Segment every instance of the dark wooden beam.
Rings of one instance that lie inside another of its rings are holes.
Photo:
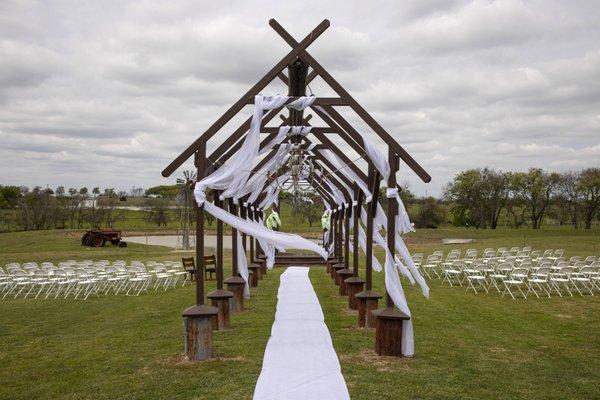
[[[396,229],[395,224],[398,211],[398,204],[394,199],[386,198],[387,208],[387,242],[388,250],[393,254],[395,254],[395,241]],[[388,151],[388,162],[390,166],[390,175],[387,183],[388,187],[396,187],[396,173],[398,169],[398,158],[394,151],[390,148]],[[389,308],[394,306],[393,301],[388,291],[386,289],[386,304]]]
[[[328,127],[312,127],[311,129],[311,133],[316,133],[314,132],[321,133],[335,133],[335,132],[332,128]],[[263,133],[276,133],[279,131],[279,127],[266,127],[261,129],[262,134]]]
[[[216,231],[216,264],[215,268],[216,270],[217,290],[223,290],[224,286],[223,285],[224,280],[223,259],[223,255],[224,225],[222,220],[216,219],[217,228]],[[213,202],[216,207],[223,208],[223,202],[220,198],[220,194],[221,192],[217,190],[213,190]]]
[[[281,80],[287,85],[289,85],[289,80],[287,76],[282,72],[281,72],[276,76],[278,76],[280,80]]]
[[[316,97],[312,105],[317,106],[327,106],[325,105],[334,106],[350,106],[351,104],[347,99],[340,97]],[[246,99],[246,104],[254,104],[254,96],[253,96]],[[296,97],[290,97],[286,104],[290,103],[298,98]]]
[[[204,252],[204,205],[199,206],[196,202],[196,261],[195,265],[196,295],[196,305],[204,305]],[[206,144],[201,144],[198,148],[195,154],[195,165],[197,169],[197,181],[202,180],[205,176],[205,170],[207,165],[206,160]]]
[[[208,157],[214,164],[224,153],[232,148],[232,146],[236,148],[236,151],[242,145],[251,122],[252,116],[246,120],[216,149]],[[275,108],[277,109],[270,110],[264,115],[261,124],[261,130],[279,113],[282,108]]]

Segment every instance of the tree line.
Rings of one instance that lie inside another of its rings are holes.
[[[145,190],[136,186],[128,193],[124,191],[116,192],[114,188],[101,189],[97,186],[90,191],[87,187],[65,189],[64,185],[53,189],[36,186],[31,189],[25,186],[0,186],[0,230],[26,230],[115,228],[116,222],[125,220],[126,214],[127,197],[148,197],[135,202],[137,207],[142,207],[145,212],[144,220],[159,227],[166,226],[172,218],[185,222],[193,227],[195,216],[192,182],[195,182],[195,176],[191,176],[186,172],[183,179],[178,179],[176,185],[159,186]],[[215,219],[205,212],[206,221],[210,226]]]
[[[0,213],[0,223],[5,224],[12,222],[19,230],[72,229],[81,229],[85,227],[98,228],[102,226],[112,228],[116,221],[123,219],[123,211],[116,208],[118,204],[121,193],[117,194],[111,187],[101,191],[99,187],[95,187],[90,191],[86,186],[79,189],[71,188],[67,190],[61,185],[54,190],[37,186],[31,189],[25,186],[0,186],[0,207],[4,212]]]
[[[561,225],[571,225],[575,228],[591,229],[593,222],[599,218],[600,198],[600,168],[589,168],[578,171],[571,171],[562,173],[545,171],[539,168],[531,168],[526,172],[507,172],[486,168],[464,170],[444,187],[443,200],[448,203],[453,225],[496,229],[503,215],[505,224],[517,228],[529,223],[533,229],[539,229],[544,221],[552,220]]]

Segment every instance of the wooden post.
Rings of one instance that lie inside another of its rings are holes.
[[[216,258],[216,290],[208,294],[207,296],[211,301],[211,305],[212,305],[218,308],[217,318],[215,320],[215,330],[222,330],[229,329],[230,325],[230,303],[234,293],[223,289],[224,278],[223,267],[223,221],[217,219],[217,235]],[[223,203],[219,196],[221,192],[217,190],[213,190],[213,200],[216,207],[223,208]]]
[[[232,276],[225,281],[228,291],[232,292],[233,296],[230,300],[230,307],[232,312],[240,312],[244,310],[244,292],[245,280],[238,275],[238,264],[237,259],[238,255],[237,246],[237,229],[231,227],[232,243]],[[229,212],[234,215],[237,215],[236,205],[231,197],[229,200]]]
[[[266,260],[262,253],[262,249],[259,244],[257,239],[254,239],[255,257],[255,261],[258,261],[260,263],[261,273],[261,278],[267,275]],[[262,212],[257,209],[259,202],[256,202],[254,206],[254,221],[259,222]]]
[[[362,327],[375,327],[375,318],[373,318],[371,312],[378,308],[378,300],[383,297],[372,290],[372,265],[373,243],[373,221],[377,207],[379,186],[379,176],[377,171],[373,167],[369,167],[369,179],[373,196],[367,215],[366,250],[366,266],[365,270],[366,278],[366,289],[355,296],[358,300],[358,325]]]
[[[353,271],[349,268],[350,250],[349,252],[350,236],[350,229],[351,205],[347,206],[349,207],[344,207],[344,216],[343,220],[344,228],[343,232],[344,250],[344,269],[337,272],[339,279],[339,295],[344,296],[348,295],[348,286],[346,280],[353,275]]]
[[[244,207],[243,201],[241,198],[239,201],[239,211],[240,217],[244,220],[246,220],[247,213],[247,209],[245,205]],[[242,246],[243,249],[246,254],[246,233],[242,232],[241,234]],[[250,262],[252,262],[252,259],[250,259]]]
[[[212,358],[213,354],[213,343],[212,339],[213,329],[213,322],[218,312],[218,308],[211,306],[204,305],[204,205],[197,206],[196,213],[196,269],[195,273],[196,277],[196,305],[188,308],[183,312],[184,332],[184,353],[186,358],[191,361],[198,361]],[[195,154],[195,165],[197,169],[197,178],[199,182],[204,177],[205,167],[206,148],[205,143],[202,143]]]
[[[343,221],[344,207],[342,204],[342,209],[339,211],[337,223],[338,223],[337,231],[338,249],[338,257],[343,260]]]
[[[356,295],[364,290],[364,280],[358,276],[359,272],[359,229],[360,219],[359,219],[362,200],[362,193],[358,187],[358,185],[355,185],[354,192],[355,204],[353,204],[353,212],[352,216],[354,221],[353,234],[353,254],[352,276],[346,279],[345,281],[348,288],[348,308],[351,310],[358,310],[359,306]]]
[[[376,334],[375,347],[376,351],[379,355],[392,356],[402,356],[402,327],[404,322],[411,317],[396,309],[390,294],[386,290],[386,308],[372,312],[377,319],[376,326]],[[395,198],[387,197],[387,211],[388,215],[387,222],[387,240],[388,250],[395,255],[395,238],[396,228],[395,224],[397,212],[397,203]],[[390,169],[390,175],[388,181],[388,187],[396,188],[396,173],[398,169],[398,157],[390,147],[388,154]]]
[[[308,66],[305,62],[298,58],[296,58],[288,67],[288,95],[294,97],[306,95],[306,81],[308,70]],[[291,126],[301,126],[303,122],[303,110],[296,110],[289,107],[289,121]],[[293,143],[299,143],[301,136],[291,138]]]
[[[250,250],[250,262],[254,262],[256,258],[255,251],[255,246],[254,248],[255,241],[254,239],[251,235],[250,238],[249,244]],[[248,211],[248,215],[250,220],[255,221],[253,208],[249,207]]]

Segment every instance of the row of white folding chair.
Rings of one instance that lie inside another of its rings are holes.
[[[492,285],[498,292],[502,292],[502,296],[508,294],[514,299],[514,290],[518,290],[524,298],[532,292],[539,298],[539,293],[544,293],[549,297],[554,290],[562,298],[563,288],[571,297],[575,291],[582,295],[594,295],[593,290],[600,290],[600,267],[585,266],[578,270],[570,266],[563,266],[558,269],[554,270],[549,265],[533,268],[529,264],[516,267],[508,263],[501,264],[494,268],[487,264],[478,264],[471,268],[462,267],[458,261],[452,268],[446,270],[444,280],[452,286],[453,281],[462,286],[463,282],[467,282],[467,291],[471,289],[476,292],[480,288],[487,291]],[[523,286],[528,291],[523,293]]]
[[[117,293],[125,290],[127,295],[133,293],[137,295],[148,287],[151,281],[155,281],[155,290],[161,287],[165,289],[176,286],[178,279],[183,276],[184,283],[188,275],[182,270],[174,272],[167,271],[165,266],[161,264],[156,264],[153,273],[148,272],[145,267],[141,266],[127,268],[123,265],[117,264],[115,266],[97,267],[92,266],[75,268],[67,266],[61,269],[50,267],[27,272],[14,266],[10,266],[10,275],[6,275],[0,268],[0,280],[2,284],[1,289],[6,292],[3,297],[13,293],[18,297],[27,288],[31,289],[26,292],[25,298],[32,293],[34,286],[40,289],[35,298],[39,296],[44,288],[48,287],[46,299],[52,292],[57,298],[65,285],[69,288],[64,292],[66,298],[71,292],[77,298],[82,292],[85,298],[101,290],[107,293],[112,289]],[[16,287],[21,289],[15,292]]]

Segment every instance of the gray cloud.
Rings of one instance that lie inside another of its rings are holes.
[[[132,187],[165,183],[159,172],[196,138],[290,49],[266,24],[274,16],[299,40],[323,18],[329,18],[333,25],[309,50],[433,176],[433,182],[425,186],[403,165],[400,180],[409,182],[418,193],[438,193],[445,182],[462,169],[488,165],[496,168],[522,170],[534,165],[558,171],[597,165],[600,154],[600,8],[592,1],[382,1],[376,6],[362,1],[304,2],[223,2],[214,0],[199,4],[194,1],[163,2],[35,2],[3,1],[0,5],[0,167],[4,172],[0,184]],[[251,113],[249,106],[208,145],[210,152]],[[383,147],[383,143],[356,116],[344,109],[342,113]],[[316,95],[333,95],[318,78],[310,86]],[[277,82],[262,91],[266,94],[281,92],[285,89]]]

